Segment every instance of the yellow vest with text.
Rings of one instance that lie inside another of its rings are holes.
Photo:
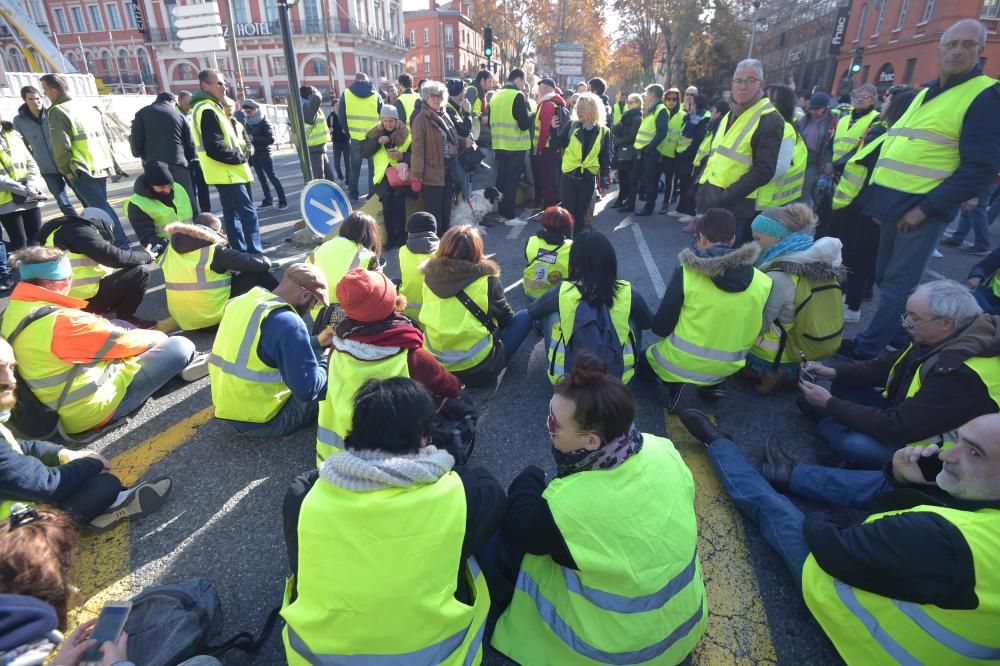
[[[384,144],[378,148],[373,157],[373,184],[379,184],[385,176],[385,172],[388,167],[398,164],[400,160],[393,159]],[[395,149],[402,154],[407,152],[410,148],[411,144],[411,134],[407,133],[407,137],[403,144]]]
[[[832,141],[832,160],[836,162],[861,145],[871,124],[879,119],[879,112],[874,108],[866,114],[854,120],[850,114],[841,117],[836,126]]]
[[[559,299],[559,319],[552,328],[550,346],[548,353],[549,364],[548,375],[553,384],[566,374],[565,364],[566,346],[572,338],[577,310],[582,299],[582,294],[577,286],[573,283],[566,281],[560,286]],[[618,280],[619,287],[610,309],[609,314],[623,352],[624,374],[618,379],[627,384],[634,376],[635,358],[634,340],[629,323],[632,299],[632,288],[628,281]]]
[[[103,265],[83,254],[66,251],[66,255],[70,261],[73,276],[69,295],[74,298],[87,300],[96,295],[99,289],[101,279],[116,272],[114,268]],[[50,247],[55,247],[54,237],[61,226],[56,228],[45,238],[43,245]]]
[[[784,125],[783,141],[794,141],[793,157],[788,170],[783,176],[774,178],[766,184],[756,190],[757,210],[786,205],[795,201],[801,197],[804,183],[808,153],[805,142],[794,127],[786,121]]]
[[[407,300],[407,305],[404,314],[417,321],[421,309],[424,278],[419,268],[422,263],[431,258],[433,254],[419,254],[412,252],[408,247],[404,246],[399,249],[398,258],[401,275],[401,285],[399,291]]]
[[[665,382],[681,382],[704,386],[714,385],[721,382],[744,367],[746,357],[762,329],[763,311],[772,286],[771,278],[755,268],[752,280],[747,289],[741,292],[726,292],[715,286],[710,277],[683,266],[683,303],[676,327],[670,335],[646,349],[647,360],[657,376]]]
[[[17,440],[8,428],[4,425],[0,423],[0,436],[3,440],[11,449],[16,455],[24,455],[24,451]],[[5,499],[0,495],[0,522],[7,520],[10,516],[11,508],[16,504],[25,504],[32,508],[35,504],[15,499]],[[0,446],[4,446],[1,442]]]
[[[663,113],[667,113],[666,107],[658,102],[655,107],[644,116],[637,132],[633,147],[635,150],[640,151],[647,147],[655,137],[656,133],[656,126],[657,118]]]
[[[368,269],[375,254],[371,250],[345,237],[337,236],[323,243],[307,256],[305,261],[315,265],[320,268],[327,280],[330,303],[339,303],[336,294],[336,288],[343,276],[352,269],[360,267]],[[314,318],[321,308],[318,303],[311,311]]]
[[[669,118],[667,135],[658,147],[658,152],[665,157],[671,158],[675,156],[678,151],[678,147],[681,141],[685,114],[679,109]]]
[[[562,173],[570,173],[579,169],[596,176],[600,170],[600,154],[603,142],[609,131],[607,127],[599,127],[599,132],[587,154],[583,156],[582,149],[582,143],[577,135],[577,131],[582,128],[577,124],[570,129],[570,138],[567,146],[562,156],[561,165]]]
[[[0,167],[5,175],[10,179],[20,182],[25,180],[29,177],[28,164],[31,156],[20,135],[13,131],[2,132],[2,139],[0,139]],[[0,205],[4,205],[13,200],[13,193],[5,191],[0,191]]]
[[[318,467],[333,451],[344,449],[344,441],[351,428],[355,398],[358,390],[369,380],[384,380],[397,377],[409,377],[407,349],[378,347],[379,357],[364,359],[351,355],[352,342],[343,340],[339,337],[334,339],[329,358],[327,391],[325,399],[319,404],[318,428],[316,446]],[[375,345],[365,345],[366,350],[371,350]]]
[[[130,206],[135,206],[144,212],[152,219],[157,237],[165,240],[169,239],[169,234],[165,231],[165,227],[173,222],[191,223],[193,218],[193,211],[191,202],[185,188],[175,184],[173,188],[173,207],[169,206],[156,199],[137,194],[133,194],[125,203],[123,209],[124,214],[128,219]]]
[[[972,357],[965,361],[964,365],[971,369],[978,376],[985,386],[990,397],[1000,412],[1000,357]],[[957,441],[957,428],[963,424],[955,423],[955,429],[945,433],[940,433],[921,440],[909,443],[909,445],[921,446],[936,444],[942,449],[951,448]],[[907,389],[906,398],[912,397],[921,389],[923,378],[932,371],[937,359],[937,355],[933,355],[918,367]],[[912,342],[891,366],[886,383],[886,387],[882,393],[883,397],[888,398],[888,388],[892,383],[898,367],[908,354],[913,352]]]
[[[198,157],[206,183],[216,185],[241,184],[253,182],[248,161],[239,164],[227,164],[209,157],[204,147],[201,131],[202,117],[207,113],[214,115],[219,126],[222,130],[224,143],[231,148],[246,155],[246,149],[243,139],[227,116],[223,108],[215,100],[199,99],[192,108],[193,121],[192,132]]]
[[[525,251],[525,257],[528,262],[523,272],[523,285],[526,295],[532,300],[537,299],[549,289],[569,277],[569,255],[573,240],[567,239],[558,244],[552,244],[535,235],[529,238]]]
[[[274,417],[291,397],[291,391],[285,384],[278,369],[264,363],[257,354],[263,320],[274,310],[292,307],[279,297],[260,287],[255,287],[245,294],[227,302],[209,358],[209,370],[212,400],[217,418],[252,423],[267,423]]]
[[[864,523],[870,524],[887,517],[906,513],[935,513],[959,530],[968,545],[975,574],[975,594],[979,605],[973,609],[945,609],[936,605],[897,600],[850,586],[826,573],[811,554],[806,559],[802,575],[802,590],[807,606],[847,664],[984,664],[1000,662],[1000,567],[996,567],[996,555],[1000,550],[1000,511],[991,508],[973,511],[926,505],[905,510],[880,513],[869,516]]]
[[[868,176],[868,168],[861,164],[859,162],[881,147],[888,136],[883,133],[866,145],[861,147],[847,162],[836,186],[832,201],[832,210],[838,210],[844,208],[852,203],[865,187]]]
[[[217,246],[212,244],[187,253],[178,253],[172,245],[168,245],[162,264],[162,268],[168,311],[183,331],[194,330],[216,325],[222,320],[225,306],[230,297],[231,277],[228,272],[218,273],[211,269]]]
[[[71,165],[76,168],[81,168],[92,175],[115,168],[109,138],[104,131],[103,121],[100,112],[91,105],[76,99],[68,99],[49,108],[49,114],[64,115],[71,127],[70,145]]]
[[[732,114],[728,112],[722,120],[714,136],[711,151],[698,183],[706,183],[725,189],[737,181],[751,169],[753,162],[751,140],[762,116],[776,111],[767,98],[763,98],[742,112],[733,122],[729,123]],[[756,191],[747,194],[747,198],[756,198]]]
[[[434,483],[364,492],[344,490],[321,477],[303,500],[298,521],[298,573],[288,581],[281,614],[286,623],[282,634],[289,666],[312,664],[387,664],[467,666],[481,663],[484,626],[490,603],[487,586],[475,558],[460,561],[466,526],[467,504],[462,480],[451,470]],[[456,599],[456,571],[464,576],[474,598],[471,606]]]
[[[397,97],[398,101],[400,101],[405,111],[405,122],[408,128],[411,124],[414,110],[417,99],[419,99],[419,95],[414,92],[404,92]]]
[[[425,331],[425,347],[449,372],[457,372],[474,367],[488,358],[494,346],[493,337],[483,324],[455,297],[441,298],[424,283],[423,288],[423,299],[420,314],[420,321]],[[482,276],[464,288],[464,292],[485,313],[489,313],[489,276]]]
[[[529,131],[520,129],[513,115],[513,103],[517,96],[522,95],[521,91],[505,87],[495,93],[490,104],[490,124],[493,149],[510,151],[527,150],[531,148],[531,140]]]
[[[344,103],[346,107],[345,113],[347,121],[347,130],[352,140],[363,141],[368,130],[379,121],[378,95],[374,93],[366,97],[360,97],[356,95],[348,88],[344,93]]]
[[[889,130],[871,178],[871,183],[911,194],[925,194],[954,173],[960,163],[959,140],[966,111],[978,95],[998,82],[993,78],[981,75],[941,92],[926,104],[927,87],[919,93],[904,114]]]
[[[695,647],[707,626],[708,607],[697,549],[697,525],[694,507],[695,485],[691,474],[670,440],[644,433],[642,450],[614,469],[581,471],[552,481],[542,494],[575,562],[576,569],[565,568],[549,556],[527,554],[523,558],[511,604],[500,617],[491,645],[518,663],[527,665],[642,664],[679,665]]]
[[[58,311],[32,322],[15,339],[13,347],[20,377],[40,402],[57,412],[63,430],[70,434],[80,433],[103,425],[109,421],[121,402],[131,382],[141,367],[136,357],[121,359],[104,359],[98,351],[96,360],[86,364],[76,364],[63,361],[51,351]],[[40,301],[24,301],[12,299],[3,314],[0,335],[6,338],[22,320],[40,308],[55,305]],[[111,333],[105,346],[109,349],[113,347],[119,333]]]

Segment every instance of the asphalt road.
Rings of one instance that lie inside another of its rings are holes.
[[[242,438],[211,417],[207,378],[151,401],[126,425],[90,445],[111,458],[126,478],[170,476],[175,484],[170,502],[156,515],[98,538],[85,537],[78,578],[90,613],[103,603],[148,586],[201,575],[215,581],[226,613],[222,639],[242,630],[257,631],[270,610],[280,604],[287,564],[281,532],[281,500],[290,480],[313,467],[315,432],[310,429],[279,440],[262,442]],[[701,451],[679,424],[668,422],[655,394],[640,382],[634,389],[639,407],[638,424],[644,432],[667,434],[676,440],[698,479],[702,545],[713,622],[692,661],[696,663],[797,664],[837,663],[838,658],[807,611],[791,578],[755,529],[734,515]],[[471,463],[486,467],[506,485],[529,463],[552,470],[545,420],[551,388],[545,374],[545,356],[540,337],[532,333],[494,388],[475,391],[480,413],[478,444]],[[755,461],[760,459],[763,441],[773,433],[800,462],[835,463],[805,418],[794,408],[792,391],[765,398],[732,389],[720,403],[704,404],[691,391],[690,404],[710,412]],[[676,261],[677,252],[691,242],[674,217],[627,218],[599,202],[595,226],[611,238],[618,253],[620,274],[655,308]],[[291,261],[305,252],[285,242],[299,216],[296,202],[301,180],[294,153],[282,152],[275,160],[293,206],[285,211],[266,209],[261,216],[265,248],[273,258]],[[503,280],[515,310],[528,302],[519,286],[525,239],[536,229],[534,224],[524,227],[493,227],[486,237],[487,247],[504,270]],[[944,276],[962,279],[975,259],[944,247],[944,258],[932,260],[926,278]],[[225,663],[278,664],[284,661],[280,635],[276,630],[256,658],[230,652]],[[161,276],[157,272],[138,315],[148,319],[167,316]],[[118,202],[131,193],[130,179],[110,186],[110,199]],[[210,350],[212,340],[206,333],[191,336],[200,350]],[[398,275],[394,251],[389,253],[389,274]],[[506,663],[493,653],[487,663]],[[864,314],[870,317],[872,304],[865,304]]]

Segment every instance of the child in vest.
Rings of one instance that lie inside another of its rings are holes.
[[[526,266],[523,275],[524,290],[529,299],[534,300],[553,287],[557,287],[563,279],[567,278],[569,271],[569,255],[572,242],[569,238],[573,233],[574,219],[568,210],[558,206],[552,206],[544,210],[540,218],[541,229],[527,241],[525,249]]]
[[[440,240],[436,233],[437,223],[434,215],[421,211],[413,214],[406,223],[407,239],[405,245],[399,249],[398,257],[401,275],[400,292],[408,300],[404,313],[417,323],[421,305],[424,276],[418,266],[435,254]]]

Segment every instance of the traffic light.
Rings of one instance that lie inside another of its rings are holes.
[[[488,58],[492,58],[493,52],[493,33],[491,27],[486,27],[483,34],[484,46],[484,55]]]
[[[859,47],[854,50],[854,53],[850,69],[851,73],[855,74],[861,71],[863,55],[864,51],[863,47]]]

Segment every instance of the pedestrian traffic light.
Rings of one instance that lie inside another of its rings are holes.
[[[491,27],[486,27],[483,34],[484,46],[484,55],[488,58],[492,58],[493,52],[493,33]]]
[[[864,50],[862,46],[855,49],[851,65],[850,71],[853,73],[857,73],[861,71]]]

